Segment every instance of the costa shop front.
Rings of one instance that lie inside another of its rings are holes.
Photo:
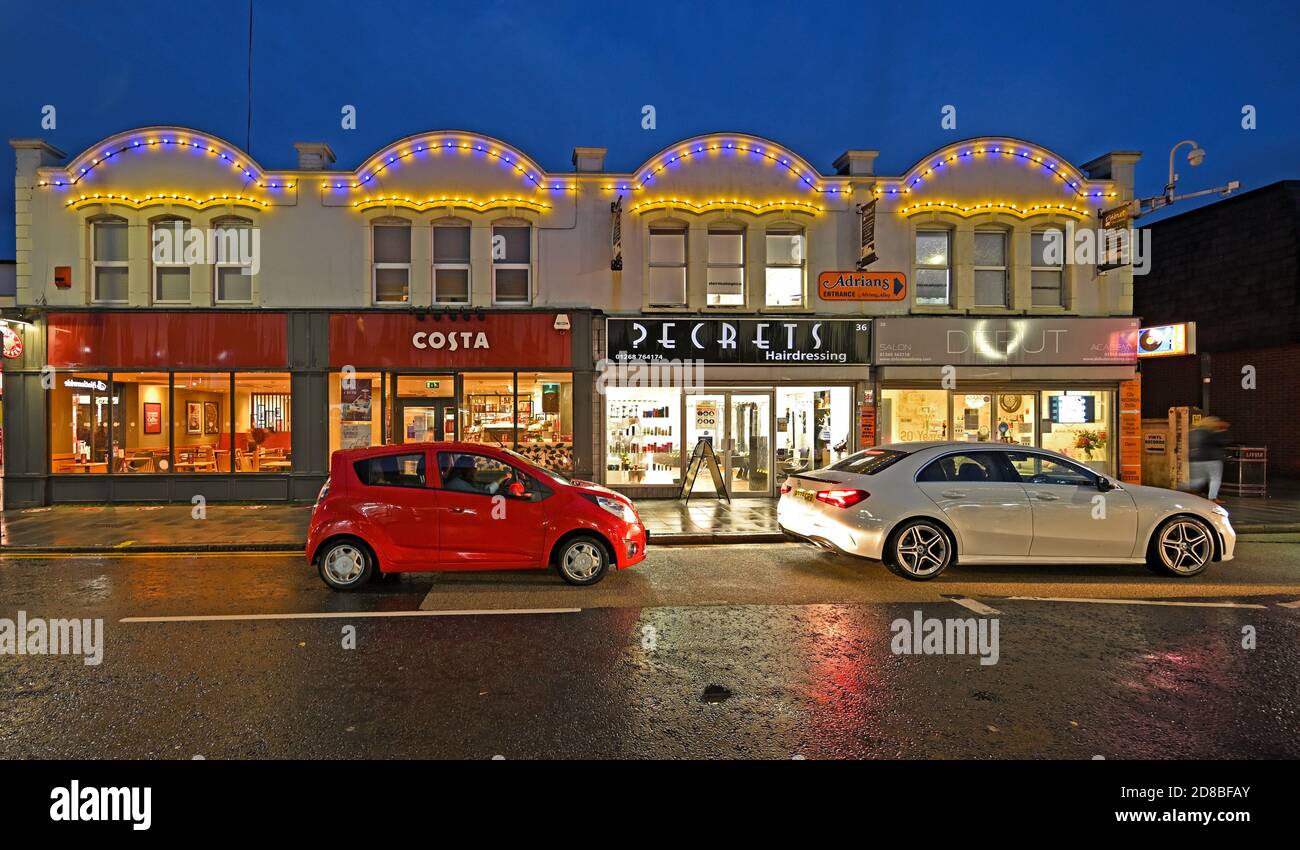
[[[4,469],[7,508],[66,502],[191,502],[196,494],[210,501],[312,501],[327,476],[330,452],[341,448],[442,439],[475,440],[516,449],[546,466],[590,475],[590,443],[591,359],[589,340],[590,314],[519,311],[437,313],[404,311],[70,310],[41,312],[23,330],[23,352],[6,370]],[[575,382],[575,365],[587,368]]]

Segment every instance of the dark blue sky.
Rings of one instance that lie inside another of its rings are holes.
[[[1246,189],[1300,174],[1300,3],[1290,2],[1210,3],[745,3],[285,2],[255,1],[252,155],[269,168],[294,166],[293,141],[326,140],[348,168],[389,141],[423,129],[464,128],[502,138],[555,171],[568,170],[573,145],[607,146],[609,169],[629,170],[665,145],[697,133],[721,129],[753,132],[790,146],[824,172],[845,148],[879,148],[878,172],[893,175],[941,144],[974,135],[1003,134],[1035,141],[1078,163],[1111,149],[1141,149],[1140,192],[1154,195],[1164,183],[1169,147],[1192,136],[1209,152],[1203,167],[1181,167],[1183,191],[1240,179]],[[56,13],[46,4],[0,0],[0,127],[4,138],[41,136],[72,155],[115,131],[150,124],[179,124],[207,131],[244,146],[246,121],[247,3],[67,3]],[[12,181],[0,181],[0,259],[14,256]],[[341,105],[358,107],[358,129],[340,129]],[[58,130],[41,131],[41,107],[57,106]],[[944,104],[957,106],[957,132],[939,128]],[[1241,129],[1242,104],[1258,108],[1258,130]],[[657,107],[657,130],[641,129],[642,105]],[[12,175],[13,151],[5,144],[0,167]]]

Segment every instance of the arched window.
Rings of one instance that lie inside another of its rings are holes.
[[[531,226],[526,222],[501,222],[492,227],[493,299],[494,304],[513,305],[527,305],[531,299]]]
[[[804,305],[805,259],[805,236],[803,230],[795,226],[777,226],[768,228],[766,232],[766,256],[765,305],[771,307],[799,307]]]
[[[105,303],[125,303],[129,300],[128,235],[128,225],[125,219],[114,217],[106,217],[92,222],[92,297],[94,301]]]
[[[202,262],[202,257],[194,258],[186,257],[190,244],[191,227],[189,220],[176,216],[165,216],[151,221],[152,299],[154,303],[189,303],[191,299],[190,272],[190,261]]]
[[[408,303],[410,299],[411,233],[410,221],[394,218],[377,219],[372,225],[372,296],[375,304],[399,304]]]
[[[1001,229],[976,229],[974,235],[974,306],[979,307],[1006,307],[1008,303],[1008,232]]]
[[[433,249],[433,302],[441,304],[469,304],[471,299],[470,277],[471,273],[470,254],[471,229],[467,222],[457,219],[452,219],[434,224],[432,229]]]
[[[251,221],[237,216],[227,216],[212,222],[214,255],[210,260],[214,265],[214,302],[226,304],[249,304],[253,302],[252,286],[253,276],[260,263],[257,253],[260,249],[260,241]]]
[[[720,224],[709,227],[708,234],[707,296],[706,302],[708,306],[743,305],[745,301],[744,288],[745,275],[744,270],[744,230],[740,226]]]

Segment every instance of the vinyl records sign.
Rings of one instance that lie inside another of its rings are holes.
[[[608,358],[614,362],[691,360],[715,365],[867,365],[870,361],[870,322],[862,319],[851,320],[774,318],[770,319],[643,318],[607,319]]]

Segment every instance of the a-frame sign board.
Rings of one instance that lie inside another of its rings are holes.
[[[710,442],[705,439],[700,439],[692,453],[683,483],[680,498],[688,502],[701,466],[708,465],[717,496],[726,499],[729,505],[730,500],[719,464]]]

